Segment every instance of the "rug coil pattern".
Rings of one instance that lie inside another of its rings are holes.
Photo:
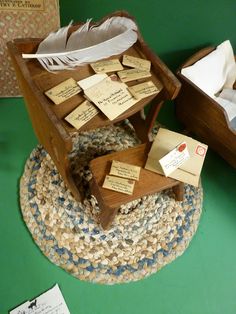
[[[189,185],[185,185],[185,193],[183,202],[175,202],[171,189],[161,193],[157,193],[123,205],[115,219],[110,230],[103,231],[98,223],[98,217],[99,209],[95,198],[89,194],[88,183],[91,177],[87,163],[96,156],[131,147],[138,144],[138,140],[128,122],[122,124],[93,131],[81,133],[73,136],[74,148],[71,154],[72,172],[77,183],[86,193],[86,198],[82,204],[75,201],[65,186],[50,157],[41,146],[35,148],[26,163],[24,173],[21,179],[20,188],[21,207],[24,219],[36,243],[49,260],[81,280],[105,284],[113,284],[139,280],[157,271],[183,253],[189,244],[197,228],[201,214],[202,202],[202,188],[195,188]]]

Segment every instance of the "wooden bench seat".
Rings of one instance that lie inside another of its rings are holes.
[[[136,147],[102,156],[95,159],[90,162],[90,167],[93,177],[91,181],[91,193],[96,197],[101,211],[100,216],[100,222],[103,229],[108,229],[110,226],[120,206],[143,196],[148,195],[170,188],[172,188],[177,201],[181,201],[183,198],[183,183],[173,179],[158,174],[145,169],[144,168],[146,161],[148,152],[150,148],[150,143],[136,146]],[[109,174],[112,160],[115,160],[142,167],[141,168],[139,181],[135,182],[134,190],[132,195],[129,195],[106,189],[102,187],[106,175]]]

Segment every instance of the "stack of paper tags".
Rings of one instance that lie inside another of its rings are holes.
[[[97,115],[100,111],[104,113],[109,120],[113,120],[119,116],[134,105],[139,101],[144,98],[158,93],[162,87],[161,84],[157,87],[150,79],[144,82],[131,86],[126,85],[126,82],[143,79],[151,77],[151,62],[148,60],[127,55],[123,56],[122,65],[119,59],[114,59],[104,60],[90,64],[91,67],[96,74],[88,77],[77,82],[72,78],[67,79],[56,86],[46,91],[45,90],[45,95],[52,100],[54,104],[59,105],[74,96],[83,91],[86,100],[79,104],[70,114],[65,117],[65,120],[78,130],[80,128]],[[112,72],[114,73],[109,76],[106,74]],[[124,67],[130,67],[131,69],[124,69]]]
[[[155,172],[172,178],[191,185],[198,186],[201,171],[206,154],[208,146],[197,141],[191,138],[186,136],[166,129],[160,128],[155,138],[149,153],[145,168]]]
[[[126,194],[131,195],[133,194],[134,187],[135,185],[135,181],[139,181],[140,172],[141,168],[137,166],[113,160],[112,163],[109,175],[106,175],[104,182],[102,187],[107,189]]]

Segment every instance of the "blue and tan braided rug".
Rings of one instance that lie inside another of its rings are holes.
[[[106,231],[102,230],[98,222],[99,209],[95,198],[90,194],[88,183],[91,177],[87,163],[96,156],[131,147],[139,143],[129,123],[125,122],[119,125],[106,127],[98,130],[73,135],[74,148],[70,156],[73,174],[78,186],[86,192],[86,198],[82,204],[75,201],[66,187],[47,152],[40,146],[36,147],[27,161],[20,185],[21,208],[25,222],[35,241],[45,256],[52,262],[79,279],[104,284],[113,284],[139,280],[156,272],[182,254],[188,246],[198,226],[202,207],[202,189],[185,184],[185,193],[183,202],[175,201],[171,190],[144,197],[133,202],[123,205],[115,219],[110,230]]]

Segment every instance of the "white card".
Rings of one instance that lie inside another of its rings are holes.
[[[105,73],[100,73],[102,74],[95,74],[79,81],[77,82],[82,89],[85,90],[100,82],[107,77],[109,76]]]
[[[9,312],[9,314],[64,314],[70,314],[69,310],[66,304],[62,294],[58,285],[56,284],[53,288],[42,294],[34,299],[30,301],[28,301]]]
[[[114,81],[112,77],[108,77],[96,85],[94,85],[84,91],[86,96],[111,120],[113,120],[134,105],[137,101],[129,92],[125,84],[115,80]]]
[[[165,175],[166,176],[168,176],[174,171],[181,166],[184,162],[190,158],[189,152],[188,151],[186,142],[182,142],[162,158],[159,161]]]

